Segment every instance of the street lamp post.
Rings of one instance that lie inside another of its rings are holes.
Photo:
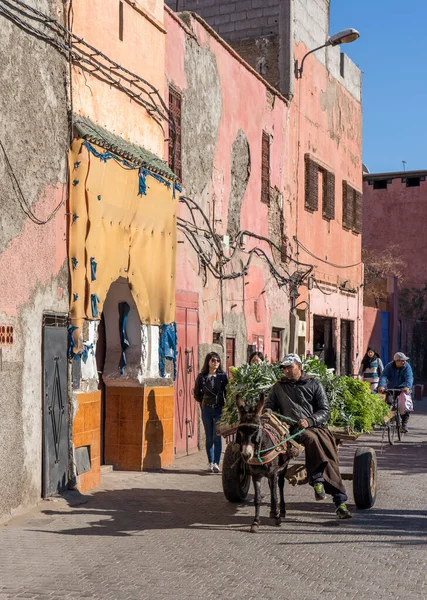
[[[341,31],[329,37],[327,41],[322,45],[312,50],[305,54],[301,62],[301,66],[299,68],[298,60],[295,60],[295,75],[296,79],[301,79],[303,72],[304,63],[306,58],[311,54],[322,48],[330,46],[334,46],[345,43],[350,43],[358,39],[360,36],[359,32],[356,29],[350,28]]]

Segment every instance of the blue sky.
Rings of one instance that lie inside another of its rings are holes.
[[[407,160],[406,170],[427,169],[427,0],[386,1],[374,0],[331,0],[331,34],[348,27],[355,27],[362,35],[355,43],[340,46],[363,72],[363,161],[371,172],[403,171],[402,161]]]

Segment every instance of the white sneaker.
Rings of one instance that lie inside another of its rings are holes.
[[[214,463],[213,466],[213,471],[211,472],[216,473],[221,473],[220,468],[218,464]]]
[[[208,472],[210,473],[214,473],[214,465],[213,463],[209,463]]]

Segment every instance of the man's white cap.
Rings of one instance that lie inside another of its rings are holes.
[[[285,367],[289,366],[294,362],[295,362],[300,365],[302,365],[302,362],[300,358],[297,354],[292,353],[285,356],[280,364],[281,367]]]
[[[400,360],[405,361],[409,360],[409,356],[408,358],[403,352],[398,352],[394,354],[394,361]]]

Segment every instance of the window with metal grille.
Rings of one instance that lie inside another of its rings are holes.
[[[344,229],[351,230],[355,233],[359,234],[362,233],[362,218],[363,204],[362,206],[363,198],[362,193],[353,188],[347,181],[343,181],[343,202],[342,223]]]
[[[0,325],[0,345],[12,345],[14,341],[14,331],[13,326]]]
[[[169,139],[169,165],[176,175],[179,181],[182,181],[182,157],[181,134],[181,119],[182,95],[174,88],[170,85],[169,90],[169,107],[175,122],[176,131],[175,148],[174,147],[174,142],[173,137],[170,132]]]
[[[262,158],[261,181],[261,201],[266,204],[270,204],[270,137],[267,132],[262,132]]]

